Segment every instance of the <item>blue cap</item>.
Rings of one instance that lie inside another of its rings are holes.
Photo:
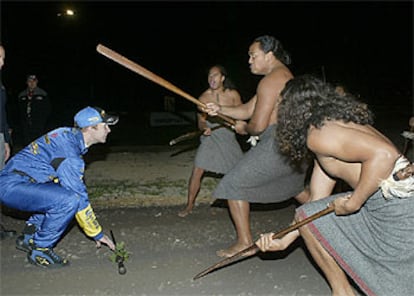
[[[96,125],[102,122],[107,124],[110,125],[114,125],[119,121],[119,117],[115,115],[111,115],[107,114],[104,110],[98,107],[89,107],[89,106],[81,110],[75,115],[74,119],[76,126],[82,128]]]

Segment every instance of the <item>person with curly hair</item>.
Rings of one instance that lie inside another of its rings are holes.
[[[278,110],[277,140],[281,151],[295,160],[314,159],[314,166],[310,182],[310,200],[296,209],[295,221],[300,221],[324,209],[329,204],[334,207],[334,211],[307,224],[279,239],[272,240],[273,233],[263,234],[256,244],[262,252],[284,250],[296,239],[301,236],[314,260],[323,272],[332,290],[332,295],[355,295],[355,291],[350,279],[367,295],[414,295],[414,286],[412,282],[414,278],[414,165],[410,163],[387,137],[373,127],[373,115],[367,106],[348,93],[339,94],[334,87],[312,76],[304,75],[293,79],[287,83],[281,94],[283,98]],[[331,195],[337,179],[342,179],[352,187],[352,191]]]

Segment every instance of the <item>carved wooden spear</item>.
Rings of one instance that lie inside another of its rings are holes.
[[[249,257],[244,254],[251,252],[254,253],[248,256],[254,256],[260,249],[254,244],[253,244],[245,249],[244,249],[232,256],[224,259],[215,264],[196,275],[193,279],[194,280],[198,279],[211,272],[217,269],[227,265],[233,262],[242,257]],[[275,239],[280,238],[284,236],[290,232],[297,229],[306,224],[314,220],[334,211],[334,207],[333,204],[329,204],[326,209],[320,211],[312,215],[307,218],[292,225],[279,232],[274,234],[272,238]]]

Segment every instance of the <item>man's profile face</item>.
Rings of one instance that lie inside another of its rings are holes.
[[[91,144],[100,143],[105,143],[107,138],[107,136],[111,131],[111,130],[108,125],[109,124],[104,123],[100,123],[96,125],[91,127],[89,131],[91,134],[93,139],[93,143]]]
[[[249,48],[249,53],[248,51],[249,59],[250,69],[253,74],[263,74],[263,70],[265,69],[266,64],[264,51],[261,49],[260,44],[259,42],[254,42]]]

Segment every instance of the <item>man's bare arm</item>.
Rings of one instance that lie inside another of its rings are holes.
[[[229,117],[233,118],[237,120],[249,120],[252,115],[255,107],[256,97],[255,95],[254,97],[244,104],[241,104],[237,106],[222,106],[218,109],[220,113]]]
[[[308,147],[317,155],[318,159],[331,157],[344,164],[357,163],[361,164],[359,180],[354,189],[352,196],[347,200],[338,201],[341,205],[335,203],[335,210],[337,214],[345,214],[357,211],[363,204],[379,187],[380,181],[387,178],[390,174],[394,166],[395,161],[399,154],[398,150],[392,144],[382,137],[378,136],[370,127],[364,127],[366,130],[355,128],[343,124],[329,123],[324,125],[321,129],[312,129],[308,135]]]
[[[312,201],[321,199],[327,197],[331,195],[336,183],[336,181],[327,175],[321,168],[317,160],[315,160],[310,182],[310,200]]]

